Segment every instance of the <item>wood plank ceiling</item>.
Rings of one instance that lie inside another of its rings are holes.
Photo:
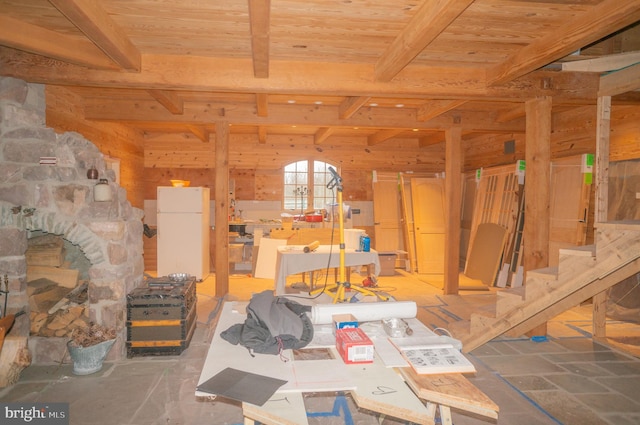
[[[128,123],[150,138],[157,134],[186,132],[208,142],[219,120],[230,122],[232,134],[253,134],[264,144],[270,135],[308,135],[319,145],[336,136],[366,138],[368,144],[392,143],[395,137],[417,139],[422,146],[444,141],[444,130],[454,121],[462,123],[464,137],[524,131],[524,101],[537,96],[553,96],[555,109],[594,104],[598,94],[620,95],[619,100],[636,103],[640,96],[626,91],[640,80],[640,0],[233,0],[204,2],[200,0],[0,0],[0,74],[40,83],[67,86],[84,100],[85,116],[90,119]],[[620,70],[626,74],[612,73],[600,79],[601,73]]]

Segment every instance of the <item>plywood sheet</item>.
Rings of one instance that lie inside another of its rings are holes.
[[[478,226],[473,245],[471,248],[465,272],[466,276],[473,279],[478,279],[488,286],[492,286],[499,268],[505,245],[507,234],[507,229],[497,224],[491,223],[483,223]]]

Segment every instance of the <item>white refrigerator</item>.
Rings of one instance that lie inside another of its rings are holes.
[[[199,280],[206,278],[210,272],[210,189],[203,187],[157,187],[157,270],[158,276],[166,276],[172,273],[187,273]]]

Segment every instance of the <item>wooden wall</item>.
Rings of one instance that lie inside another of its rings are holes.
[[[554,112],[552,134],[551,159],[560,158],[588,153],[595,153],[595,146],[597,118],[595,106],[580,106],[575,108],[559,107]],[[480,168],[514,163],[518,160],[525,157],[524,133],[512,133],[503,135],[480,136],[464,140],[464,171],[471,171]],[[610,161],[617,161],[627,159],[640,158],[640,106],[628,106],[618,105],[614,103],[612,108],[611,123]],[[504,142],[514,140],[515,152],[511,154],[504,154]]]
[[[127,198],[132,206],[142,209],[144,205],[144,141],[142,135],[137,131],[127,126],[113,123],[89,121],[83,118],[82,99],[63,87],[53,86],[47,86],[45,90],[46,102],[46,124],[58,133],[73,131],[81,134],[88,140],[95,144],[102,153],[120,160],[120,184],[127,192]]]

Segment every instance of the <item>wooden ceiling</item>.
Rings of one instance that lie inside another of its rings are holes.
[[[312,135],[319,145],[333,136],[366,137],[368,144],[390,143],[394,137],[417,138],[423,146],[445,140],[441,130],[460,122],[466,137],[524,131],[524,101],[537,96],[553,96],[555,110],[595,103],[598,94],[619,96],[621,101],[636,103],[640,97],[629,91],[640,87],[640,0],[238,0],[216,1],[188,0],[0,0],[0,74],[40,83],[66,86],[83,99],[87,119],[128,123],[150,138],[158,134],[189,132],[207,141],[220,120],[230,123],[232,134],[254,134],[263,144],[271,134]]]

